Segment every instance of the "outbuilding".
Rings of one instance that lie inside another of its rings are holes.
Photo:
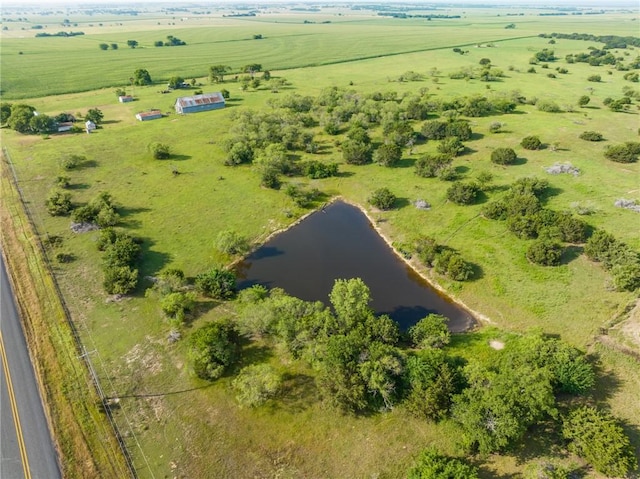
[[[147,121],[161,118],[163,113],[159,110],[155,109],[153,110],[146,111],[144,112],[140,112],[136,114],[136,118],[140,121]]]
[[[96,124],[90,120],[87,120],[85,123],[85,127],[86,131],[88,134],[92,131],[96,129]]]
[[[65,132],[70,131],[73,127],[74,126],[73,122],[61,122],[57,124],[57,131],[60,132]]]
[[[190,96],[180,97],[176,99],[175,106],[176,113],[182,114],[221,109],[225,107],[225,100],[223,96],[220,92],[213,92]]]
[[[118,97],[119,102],[122,103],[132,102],[133,101],[133,97],[130,95],[122,95]]]

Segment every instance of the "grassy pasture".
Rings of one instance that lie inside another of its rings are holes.
[[[177,74],[186,78],[206,76],[211,64],[227,64],[236,72],[247,63],[260,63],[269,70],[295,69],[308,66],[334,64],[362,59],[455,47],[470,47],[476,44],[504,39],[535,36],[540,33],[584,31],[597,34],[606,33],[598,16],[564,19],[529,16],[517,19],[517,29],[504,29],[511,18],[484,17],[426,21],[414,19],[406,20],[353,17],[353,21],[344,21],[328,24],[302,24],[302,19],[293,23],[282,23],[278,15],[265,15],[253,20],[229,18],[214,18],[206,25],[199,23],[189,26],[179,24],[164,29],[139,23],[127,23],[117,31],[98,31],[71,38],[33,38],[36,30],[26,30],[24,38],[15,38],[7,34],[2,39],[2,94],[5,99],[21,99],[126,85],[136,68],[147,68],[154,80],[161,82]],[[632,35],[636,33],[631,15],[617,14],[610,18],[616,21],[616,32],[620,35]],[[153,41],[164,40],[168,34],[186,41],[188,45],[170,49],[153,47]],[[102,51],[97,47],[101,43],[118,43],[120,49]],[[139,48],[131,49],[125,45],[130,38],[139,41]],[[263,40],[253,40],[253,34],[263,34]],[[46,31],[58,31],[51,27]],[[97,24],[101,19],[92,19]]]
[[[88,350],[96,349],[96,361],[106,394],[122,398],[116,416],[125,434],[141,477],[177,476],[202,477],[214,470],[217,477],[402,477],[420,448],[435,442],[443,451],[456,455],[454,426],[447,422],[436,425],[413,420],[401,407],[388,414],[357,418],[337,416],[318,401],[310,370],[303,364],[284,360],[266,344],[254,343],[245,347],[241,366],[266,361],[288,374],[283,401],[252,411],[237,408],[227,377],[211,385],[191,379],[185,363],[185,341],[167,346],[168,324],[163,320],[156,300],[144,297],[143,288],[122,302],[107,302],[101,287],[100,258],[93,241],[95,234],[73,235],[68,228],[69,218],[50,218],[42,207],[65,154],[85,154],[92,162],[71,173],[73,202],[84,203],[101,191],[109,191],[121,206],[124,227],[145,240],[141,276],[153,275],[168,265],[181,268],[191,277],[221,259],[212,246],[218,231],[232,229],[257,241],[303,214],[283,193],[259,188],[257,175],[249,167],[225,168],[220,143],[229,129],[231,111],[241,108],[263,108],[273,94],[266,90],[241,92],[234,83],[225,83],[233,98],[226,110],[139,123],[134,118],[135,112],[153,107],[169,112],[177,94],[160,95],[157,86],[135,87],[136,103],[118,104],[112,89],[28,99],[40,112],[81,111],[97,106],[105,112],[106,124],[94,134],[56,135],[47,140],[1,131],[42,232],[63,236],[64,250],[73,251],[78,260],[56,269]],[[365,93],[378,90],[413,91],[425,86],[436,98],[518,91],[526,96],[552,99],[562,106],[575,104],[587,87],[595,87],[589,107],[555,114],[543,113],[530,106],[519,106],[516,114],[471,119],[476,138],[466,143],[471,151],[455,160],[454,165],[467,180],[484,171],[492,172],[497,188],[532,173],[549,179],[554,193],[546,199],[548,207],[565,210],[575,201],[592,202],[597,212],[585,219],[640,249],[636,213],[613,207],[616,197],[638,198],[639,164],[619,165],[602,158],[604,145],[637,139],[638,112],[612,113],[601,104],[605,96],[618,97],[624,85],[621,72],[561,61],[528,75],[528,58],[549,44],[536,33],[556,31],[622,34],[627,25],[616,16],[588,18],[488,18],[460,19],[465,25],[368,19],[342,26],[261,23],[259,31],[247,21],[221,31],[214,29],[170,30],[191,45],[186,47],[99,52],[96,44],[109,38],[25,39],[24,43],[59,41],[58,60],[71,56],[66,42],[84,40],[67,81],[79,91],[85,83],[76,73],[82,61],[121,54],[129,63],[100,63],[89,81],[99,83],[109,75],[127,78],[148,54],[159,65],[183,66],[166,74],[184,73],[187,64],[260,62],[292,83],[291,91],[315,96],[323,87],[337,85]],[[448,183],[414,176],[412,164],[421,154],[435,150],[434,143],[418,145],[399,168],[339,166],[344,175],[324,181],[295,180],[364,205],[373,187],[386,186],[408,202],[422,197],[434,206],[428,213],[408,206],[386,213],[373,213],[386,235],[402,243],[423,232],[456,249],[482,269],[480,279],[461,285],[436,276],[432,279],[500,327],[455,338],[453,348],[469,358],[494,354],[487,344],[490,339],[509,340],[511,332],[538,327],[597,354],[608,379],[602,379],[598,398],[626,420],[638,446],[638,365],[612,349],[593,343],[598,331],[635,298],[633,294],[605,290],[606,271],[573,253],[557,268],[533,267],[523,258],[528,242],[514,238],[502,223],[477,218],[482,202],[500,196],[495,190],[475,206],[461,207],[445,202]],[[547,453],[543,444],[529,444],[527,450],[490,458],[482,464],[483,477],[508,477],[522,470],[524,462]],[[449,80],[448,73],[477,63],[486,56],[508,76],[499,82]],[[201,323],[232,314],[232,305],[202,302],[197,320],[183,329],[185,337]],[[512,146],[525,161],[507,168],[489,162],[490,151],[497,146]],[[579,177],[545,175],[543,167],[568,160],[584,172]],[[167,161],[153,161],[146,148],[151,141],[168,142],[177,156]],[[273,63],[290,69],[281,71],[242,48],[262,45],[277,45]],[[558,150],[527,151],[518,146],[522,137],[535,133],[548,145],[559,143]],[[552,47],[559,56],[588,50],[589,42],[560,40]],[[317,139],[325,148],[320,160],[341,161],[332,138],[318,131]],[[497,42],[495,48],[473,48],[482,36],[494,40],[505,34],[521,37],[524,30],[533,37]],[[604,144],[583,142],[576,137],[584,130],[601,131],[607,140]],[[427,75],[423,82],[389,82],[410,69]],[[228,53],[230,61],[211,59],[211,41]],[[504,133],[488,133],[492,121],[505,122]],[[557,65],[569,68],[569,74],[547,79]],[[452,45],[470,45],[468,56],[452,53]],[[603,75],[603,83],[588,83],[585,78],[596,71]],[[134,38],[156,40],[158,32],[140,32]],[[253,32],[267,35],[264,41],[242,40]],[[300,69],[292,67],[323,62],[326,58],[334,64]],[[440,70],[437,84],[427,74],[434,65]],[[516,21],[517,30],[504,30],[503,24]],[[191,35],[201,35],[202,44],[191,44]],[[298,41],[315,53],[305,57]],[[413,48],[427,37],[429,48]],[[163,78],[159,71],[147,66],[154,78]],[[132,38],[133,26],[118,38]],[[361,55],[385,57],[352,61]],[[421,50],[391,57],[385,54]],[[379,35],[384,41],[366,44]],[[172,166],[182,173],[174,178]]]

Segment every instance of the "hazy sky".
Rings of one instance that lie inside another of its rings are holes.
[[[590,6],[613,7],[618,6],[635,7],[640,10],[640,0],[462,0],[458,1],[444,0],[427,0],[423,1],[415,0],[388,0],[384,2],[373,0],[354,0],[350,1],[328,0],[297,0],[296,3],[321,3],[325,4],[334,3],[397,3],[448,4],[453,5],[457,4],[510,5],[516,4],[520,5],[543,6]],[[56,5],[66,5],[78,7],[83,7],[89,5],[114,5],[152,3],[157,5],[168,4],[214,5],[219,4],[261,4],[294,3],[280,0],[249,0],[229,1],[214,0],[210,1],[184,0],[161,1],[155,0],[84,0],[80,4],[76,1],[52,0],[4,0],[3,5],[8,6],[23,5],[49,7]]]

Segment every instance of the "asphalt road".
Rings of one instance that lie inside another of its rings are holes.
[[[61,479],[61,475],[56,451],[52,442],[42,403],[17,310],[13,293],[6,272],[4,261],[0,255],[0,425],[0,479]]]

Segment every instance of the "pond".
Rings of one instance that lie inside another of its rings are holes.
[[[280,287],[291,295],[307,301],[321,301],[329,305],[328,296],[336,279],[361,278],[370,289],[373,300],[371,306],[377,314],[387,314],[397,322],[402,329],[406,329],[430,313],[436,313],[448,317],[450,331],[457,332],[468,329],[474,322],[472,315],[436,290],[399,257],[377,232],[365,214],[356,207],[341,201],[336,201],[313,213],[298,224],[275,236],[243,260],[236,268],[240,290],[258,283],[269,288]]]

